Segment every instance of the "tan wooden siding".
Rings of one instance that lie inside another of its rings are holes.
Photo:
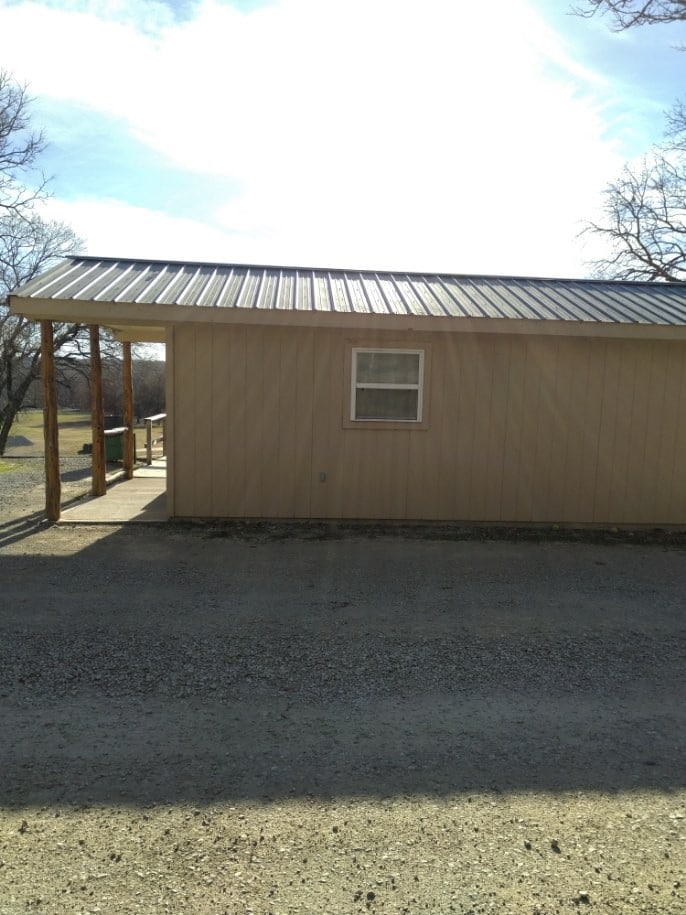
[[[686,343],[678,342],[434,333],[351,333],[336,329],[189,325],[175,328],[170,363],[174,396],[173,505],[178,517],[357,518],[515,522],[633,524],[686,524]],[[349,427],[349,362],[352,345],[395,346],[399,344],[426,350],[425,427]]]

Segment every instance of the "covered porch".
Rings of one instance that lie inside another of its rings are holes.
[[[136,465],[130,478],[121,472],[109,478],[105,494],[100,496],[89,496],[62,509],[60,522],[67,524],[111,524],[134,523],[162,523],[168,520],[166,493],[166,457],[154,458],[151,465]]]
[[[95,311],[90,315],[73,313],[65,302],[50,302],[47,308],[42,304],[37,314],[27,314],[39,322],[41,341],[41,367],[45,460],[45,517],[49,522],[93,523],[160,522],[169,518],[167,496],[166,413],[145,417],[145,464],[140,464],[135,441],[132,344],[165,344],[166,336],[165,327],[113,320]],[[55,320],[82,323],[88,327],[90,344],[91,444],[92,466],[90,495],[77,503],[67,506],[62,505],[54,327]],[[106,328],[121,346],[122,423],[120,427],[107,429],[105,420],[101,347],[101,328]],[[153,440],[153,424],[162,425],[161,438]],[[121,469],[112,473],[110,461],[121,460]]]
[[[135,521],[164,521],[168,519],[167,501],[166,412],[146,417],[145,465],[138,465],[134,433],[134,406],[132,360],[132,342],[163,342],[165,331],[107,325],[121,345],[122,360],[123,426],[109,430],[105,428],[102,363],[100,349],[101,324],[89,323],[92,455],[92,467],[90,497],[68,508],[62,506],[58,430],[58,407],[52,320],[41,318],[41,367],[44,425],[45,467],[45,515],[47,520],[54,523],[64,520],[73,523],[123,523]],[[162,424],[161,455],[153,461],[153,422]],[[108,474],[108,461],[121,459],[121,471]]]

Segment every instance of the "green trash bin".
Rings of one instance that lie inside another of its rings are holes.
[[[118,462],[123,462],[124,452],[124,435],[126,431],[126,427],[119,427],[110,429],[104,431],[105,449],[105,459],[107,463]]]

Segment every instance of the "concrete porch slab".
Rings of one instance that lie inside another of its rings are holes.
[[[107,493],[100,497],[87,497],[63,510],[60,523],[108,524],[131,523],[160,523],[169,520],[166,508],[166,467],[162,461],[137,468],[131,480],[120,479],[108,485]]]

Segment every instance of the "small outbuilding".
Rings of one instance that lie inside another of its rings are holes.
[[[522,278],[127,260],[77,256],[69,258],[11,295],[10,308],[30,319],[108,326],[124,341],[166,342],[167,403],[168,513],[180,518],[386,519],[525,524],[686,525],[686,284]]]

